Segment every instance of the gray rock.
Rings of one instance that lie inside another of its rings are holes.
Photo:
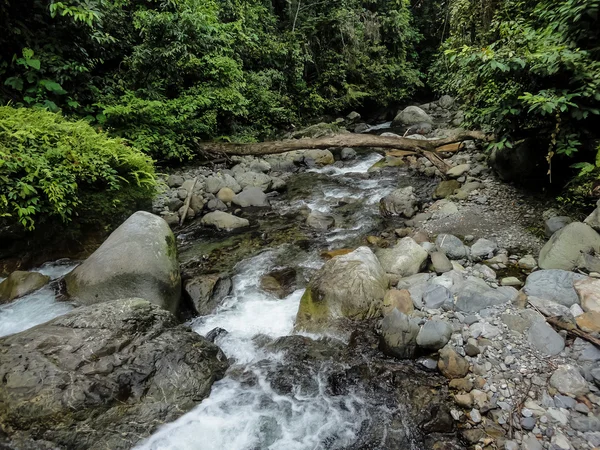
[[[344,161],[355,159],[357,155],[356,151],[352,148],[343,148],[341,151],[341,159]]]
[[[232,283],[230,278],[221,274],[203,274],[187,280],[184,284],[184,290],[188,295],[198,315],[204,315],[211,314],[216,308],[231,291],[232,287]]]
[[[184,203],[181,199],[177,198],[171,198],[167,203],[167,205],[170,211],[177,211],[182,207]]]
[[[549,219],[545,221],[545,234],[548,239],[556,232],[563,228],[574,221],[568,216],[554,216],[549,218]]]
[[[422,297],[423,306],[428,309],[436,309],[441,308],[445,306],[449,309],[452,309],[453,303],[453,298],[452,294],[448,289],[443,286],[434,284],[428,284],[423,292]]]
[[[554,396],[554,403],[557,408],[573,409],[575,407],[576,403],[575,399],[571,397],[558,394]]]
[[[570,316],[570,309],[563,305],[553,302],[555,301],[529,296],[528,301],[531,305],[538,309],[541,313],[547,316],[554,317]]]
[[[477,240],[471,247],[471,257],[475,260],[488,259],[492,257],[498,248],[496,243],[486,239],[481,238]]]
[[[600,201],[599,201],[597,207],[584,221],[584,223],[588,225],[597,231],[600,231]]]
[[[470,312],[477,312],[490,307],[511,303],[518,295],[518,291],[511,287],[505,286],[494,289],[491,288],[482,280],[477,281],[471,277],[468,281],[457,294],[457,299],[455,307],[457,311]]]
[[[522,333],[526,332],[531,326],[535,322],[545,322],[545,317],[538,312],[528,309],[518,311],[514,314],[502,314],[501,317],[502,322],[507,326],[510,330],[515,331]]]
[[[460,164],[449,169],[446,173],[447,176],[451,178],[458,178],[466,174],[471,168],[472,167],[468,164]]]
[[[433,252],[430,256],[434,270],[439,274],[445,273],[451,271],[453,268],[452,264],[448,258],[444,253],[440,252]]]
[[[409,106],[397,114],[392,123],[394,125],[413,125],[421,123],[425,123],[432,124],[433,121],[429,115],[424,111],[420,108],[416,106]]]
[[[425,284],[431,278],[431,274],[427,273],[420,273],[406,277],[401,278],[396,285],[397,289],[408,289],[416,285]]]
[[[448,323],[437,320],[430,320],[425,323],[418,333],[416,340],[417,345],[423,348],[434,350],[438,350],[444,347],[449,341],[452,334],[452,328]]]
[[[24,296],[39,289],[48,283],[50,279],[49,277],[37,272],[15,271],[10,274],[5,280],[0,283],[0,304],[5,303]]]
[[[249,169],[251,172],[262,173],[266,173],[270,171],[271,170],[271,166],[267,161],[260,159],[256,159],[250,164]]]
[[[235,178],[238,183],[242,189],[249,187],[255,187],[259,188],[263,191],[268,191],[271,186],[272,182],[271,178],[267,175],[262,173],[252,172],[246,172],[242,173],[236,174]]]
[[[231,175],[227,174],[220,174],[216,176],[210,176],[206,179],[205,186],[207,192],[214,194],[218,193],[222,188],[226,187],[231,189],[235,193],[241,192],[242,188],[238,182]]]
[[[413,216],[417,210],[417,203],[418,201],[412,186],[408,186],[408,187],[397,189],[380,200],[380,209],[383,215],[401,216],[402,217],[409,218]]]
[[[208,210],[213,211],[226,211],[227,209],[227,205],[221,200],[217,198],[213,198],[208,201],[207,206]]]
[[[178,175],[170,175],[167,179],[167,185],[171,188],[181,187],[185,180],[182,176]]]
[[[213,382],[223,377],[228,364],[225,356],[219,348],[177,321],[174,316],[159,307],[141,299],[120,299],[78,309],[37,327],[0,339],[0,376],[4,381],[0,386],[3,428],[23,439],[42,439],[52,445],[40,447],[37,441],[27,448],[66,448],[78,450],[95,448],[128,449],[152,433],[162,424],[174,421],[209,395]]]
[[[413,358],[416,348],[416,340],[419,333],[419,327],[418,322],[410,318],[398,310],[395,309],[382,320],[381,327],[380,348],[386,355],[402,359]]]
[[[377,250],[377,254],[382,266],[386,272],[396,274],[405,277],[416,274],[424,267],[428,257],[428,253],[410,237],[406,237],[399,240],[394,247]]]
[[[528,340],[536,349],[545,355],[553,356],[559,354],[564,348],[565,344],[564,340],[554,329],[544,322],[534,322],[529,329],[528,334]]]
[[[521,447],[521,450],[543,450],[543,448],[542,444],[538,441],[536,437],[531,435],[523,439]]]
[[[468,256],[468,249],[462,242],[459,238],[450,234],[440,234],[436,239],[435,243],[438,249],[446,255],[450,259],[454,260],[463,259]]]
[[[554,234],[551,238],[544,246],[540,252],[539,261],[540,268],[545,269],[555,269],[572,270],[577,267],[577,262],[581,253],[585,253],[600,252],[600,236],[594,229],[583,223],[575,222],[566,226]]]
[[[451,108],[454,104],[454,100],[451,96],[447,95],[443,95],[438,101],[438,105],[442,108],[447,109]]]
[[[577,264],[577,268],[585,270],[589,273],[593,272],[600,273],[600,258],[594,255],[591,255],[586,253],[582,253],[579,257]]]
[[[555,370],[550,379],[550,385],[565,395],[569,395],[578,396],[587,394],[589,391],[588,383],[581,374],[578,368],[572,365],[566,364],[560,366]]]
[[[573,285],[574,281],[586,278],[584,275],[562,270],[541,270],[532,273],[528,276],[523,290],[527,295],[553,301],[568,307],[580,302]]]
[[[522,418],[521,419],[521,425],[525,430],[530,431],[535,427],[536,423],[536,419],[533,417],[524,417]]]
[[[201,220],[202,225],[213,227],[219,230],[226,231],[230,231],[239,228],[248,227],[250,224],[248,220],[243,218],[238,217],[228,213],[221,211],[214,211],[205,215]]]
[[[231,202],[241,207],[269,207],[270,205],[266,195],[260,188],[251,186],[249,187],[245,187],[243,191],[237,194],[233,198]]]
[[[330,327],[334,327],[339,319],[366,319],[380,316],[383,305],[383,300],[388,287],[388,279],[378,260],[368,247],[360,247],[353,252],[333,258],[325,263],[321,269],[313,276],[301,300],[296,320],[297,328],[306,330],[321,331]]]
[[[527,255],[520,259],[519,259],[518,263],[517,263],[520,268],[527,270],[532,270],[536,268],[537,267],[537,263],[535,259],[532,255]]]
[[[311,227],[320,230],[327,230],[333,228],[335,225],[335,218],[328,214],[315,210],[310,213],[307,218],[306,223]]]
[[[168,224],[161,218],[147,212],[140,211],[133,214],[107,238],[105,242],[85,261],[64,278],[67,294],[79,303],[86,306],[119,298],[141,297],[174,313],[178,310],[181,293],[181,285],[176,240]]]

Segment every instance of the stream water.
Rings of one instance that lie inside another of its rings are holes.
[[[238,263],[235,269],[232,292],[213,314],[194,319],[189,324],[201,336],[218,327],[228,331],[217,336],[216,342],[233,363],[225,377],[214,384],[210,396],[174,422],[163,426],[152,436],[138,446],[138,450],[224,450],[259,450],[330,449],[353,448],[365,426],[372,421],[366,395],[358,389],[334,395],[327,388],[327,367],[313,367],[306,376],[290,380],[292,386],[284,393],[273,384],[273,375],[282,369],[282,352],[266,351],[262,342],[293,334],[294,321],[303,290],[297,290],[284,299],[278,299],[262,291],[258,287],[261,275],[283,264],[311,273],[324,263],[319,255],[323,247],[301,252],[293,251],[294,242],[277,247],[266,249],[257,255]],[[358,202],[359,206],[346,211],[336,227],[323,233],[319,242],[330,248],[354,247],[364,235],[379,226],[378,200],[399,186],[412,184],[405,172],[395,170],[392,174],[367,175],[368,169],[382,157],[376,153],[362,155],[352,163],[312,170],[301,175],[306,194],[297,198],[286,196],[273,200],[272,207],[282,215],[305,207],[337,215],[340,206]],[[73,309],[70,304],[56,301],[50,287],[46,288],[0,308],[0,335],[15,333],[49,320]],[[72,269],[72,265],[56,263],[36,269],[57,279]],[[418,450],[418,446],[412,442],[407,448]]]

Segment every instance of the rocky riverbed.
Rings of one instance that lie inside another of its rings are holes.
[[[562,215],[546,200],[501,182],[487,163],[487,157],[473,141],[446,160],[452,167],[444,177],[426,157],[397,156],[375,149],[309,150],[262,158],[238,157],[212,167],[187,167],[166,175],[152,214],[137,212],[112,234],[96,252],[74,270],[75,264],[66,260],[29,272],[15,272],[0,284],[0,359],[0,427],[6,448],[277,449],[561,449],[592,449],[600,446],[600,301],[600,208],[582,222]],[[369,127],[355,113],[332,124],[318,125],[289,138],[344,132],[415,134],[424,139],[445,136],[462,118],[450,97],[438,101],[401,111],[393,122]]]

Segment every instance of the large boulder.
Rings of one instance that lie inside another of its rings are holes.
[[[420,108],[416,106],[410,106],[399,112],[393,121],[392,125],[401,125],[406,126],[415,125],[421,123],[425,123],[432,124],[433,122],[432,118],[424,111]]]
[[[276,269],[262,276],[260,282],[260,288],[265,291],[270,293],[278,298],[283,299],[295,291],[297,275],[295,268],[286,267],[288,268]]]
[[[128,449],[150,434],[160,425],[174,420],[192,408],[209,395],[212,383],[222,377],[228,365],[226,357],[219,348],[177,321],[170,313],[142,299],[121,299],[82,308],[31,329],[0,339],[0,412],[0,428],[22,448],[115,449]]]
[[[207,214],[201,219],[201,224],[212,227],[222,231],[231,231],[238,228],[248,227],[250,224],[248,220],[222,211],[214,211]]]
[[[390,248],[378,249],[377,254],[382,267],[386,272],[395,274],[403,277],[407,277],[419,273],[424,267],[428,257],[428,253],[410,237],[406,237],[399,240],[395,246]]]
[[[418,209],[417,204],[418,201],[412,186],[408,186],[408,187],[397,189],[380,200],[380,210],[383,215],[401,216],[402,217],[409,218],[413,216]]]
[[[113,232],[107,239],[89,258],[67,275],[64,279],[67,294],[81,304],[90,305],[120,298],[141,297],[174,313],[178,310],[181,293],[181,282],[175,237],[167,223],[159,217],[147,212],[140,211],[135,213]]]
[[[368,247],[360,247],[353,252],[333,258],[325,263],[312,279],[302,297],[296,319],[297,329],[319,330],[335,324],[338,319],[366,319],[380,316],[383,305],[383,300],[388,287],[388,279],[378,260]]]
[[[26,295],[39,289],[49,282],[50,278],[49,277],[37,272],[15,271],[10,274],[5,280],[0,283],[0,304],[8,302]]]
[[[540,252],[539,261],[539,267],[543,269],[555,269],[572,270],[576,268],[581,253],[585,253],[600,252],[600,235],[588,225],[580,222],[573,222],[556,232],[544,246]]]
[[[528,276],[523,290],[528,296],[546,299],[568,307],[579,303],[578,295],[574,287],[574,282],[587,278],[583,275],[574,273],[569,271],[561,270],[541,270],[532,273]]]
[[[600,232],[600,199],[597,203],[597,207],[584,221],[584,223],[588,225],[594,229]]]

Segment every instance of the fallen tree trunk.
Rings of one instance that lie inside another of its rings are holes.
[[[420,154],[427,152],[435,152],[447,145],[468,140],[480,140],[487,141],[492,140],[493,136],[480,131],[461,131],[448,137],[434,140],[422,140],[397,137],[384,137],[376,135],[362,134],[343,134],[327,137],[277,141],[257,143],[225,143],[207,142],[197,143],[198,150],[203,153],[208,153],[222,155],[251,156],[278,154],[296,150],[341,148],[348,147],[356,148],[367,147],[410,151]],[[451,151],[458,150],[453,146]]]

